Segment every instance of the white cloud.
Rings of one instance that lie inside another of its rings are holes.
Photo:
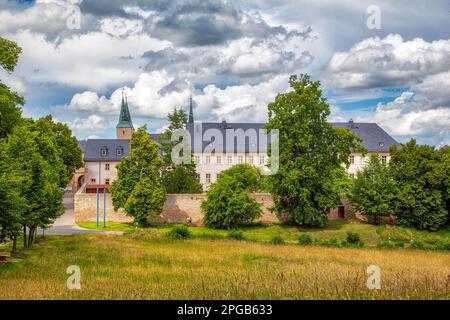
[[[59,43],[54,43],[47,40],[43,34],[35,34],[29,31],[22,31],[6,37],[17,42],[24,49],[15,73],[24,76],[29,82],[42,83],[55,83],[62,86],[77,87],[99,90],[104,90],[111,86],[116,86],[129,82],[134,82],[141,72],[140,66],[145,62],[140,58],[144,52],[152,48],[159,50],[165,46],[164,42],[152,38],[146,35],[131,35],[125,38],[118,38],[105,33],[95,32],[77,35],[64,39]],[[131,58],[123,59],[131,56]]]
[[[402,139],[412,137],[418,138],[429,143],[440,145],[446,144],[450,139],[450,102],[449,95],[446,89],[450,82],[450,71],[427,77],[421,83],[414,86],[408,91],[404,92],[392,102],[385,104],[378,104],[375,111],[362,113],[355,119],[359,121],[365,121],[376,122],[386,129],[391,134]]]
[[[106,128],[107,128],[107,125],[105,120],[104,117],[94,114],[93,114],[86,118],[76,118],[72,121],[67,122],[67,124],[71,130],[75,131],[88,132],[100,132]]]
[[[348,51],[335,53],[328,63],[327,70],[330,78],[328,80],[330,85],[335,88],[365,88],[388,87],[399,87],[411,85],[428,76],[450,69],[450,39],[428,42],[418,37],[407,42],[399,34],[390,34],[384,38],[372,37],[359,42],[352,46]]]
[[[197,120],[220,120],[249,122],[264,121],[267,117],[267,104],[274,99],[277,93],[286,91],[288,87],[288,75],[281,75],[255,85],[242,85],[228,86],[222,89],[211,84],[200,90],[196,90],[186,82],[184,88],[180,90],[166,90],[177,80],[164,72],[154,71],[141,74],[132,88],[125,88],[132,116],[162,118],[166,118],[167,114],[175,107],[181,106],[187,108],[190,95],[192,94],[195,105],[195,116]],[[122,88],[117,88],[110,97],[100,96],[96,92],[87,91],[75,94],[67,108],[71,112],[88,111],[110,115],[119,113]]]

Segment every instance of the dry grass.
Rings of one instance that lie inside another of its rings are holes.
[[[297,245],[275,245],[227,240],[213,241],[206,240],[172,241],[161,239],[158,233],[142,232],[125,236],[85,235],[50,237],[36,245],[23,259],[19,258],[7,267],[0,267],[0,299],[450,299],[450,253],[429,251],[304,247]],[[372,264],[380,265],[382,272],[382,290],[367,290],[365,269]],[[79,265],[82,273],[82,290],[68,290],[66,286],[66,268],[70,265]]]

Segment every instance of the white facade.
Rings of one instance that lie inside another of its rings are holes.
[[[364,155],[359,153],[354,153],[350,155],[350,165],[348,169],[347,168],[347,172],[351,177],[355,177],[357,176],[357,172],[363,169],[370,159],[370,158],[373,153],[368,153]],[[377,153],[380,157],[382,162],[387,164],[390,160],[390,153]]]
[[[218,153],[214,154],[206,153],[193,153],[193,159],[196,164],[196,172],[199,174],[200,182],[204,187],[206,191],[212,183],[217,182],[217,178],[221,171],[226,170],[233,166],[233,165],[245,163],[252,165],[258,168],[263,168],[268,161],[268,157],[266,153]],[[368,162],[372,153],[370,153],[363,155],[359,153],[353,153],[350,157],[350,165],[347,169],[347,173],[353,178],[357,176],[357,172],[363,169]],[[382,162],[389,162],[390,158],[390,153],[378,153],[381,158]]]
[[[217,153],[213,154],[207,153],[194,153],[193,158],[196,165],[196,170],[200,177],[200,183],[207,189],[211,183],[216,182],[218,176],[221,171],[226,170],[234,165],[246,163],[261,169],[268,162],[268,158],[266,153]]]
[[[86,174],[85,177],[85,181],[87,185],[102,185],[106,184],[107,185],[112,183],[117,177],[117,170],[116,165],[120,162],[114,161],[85,161],[85,170]]]

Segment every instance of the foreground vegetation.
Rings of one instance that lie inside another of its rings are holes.
[[[257,224],[250,226],[240,228],[239,230],[243,237],[243,240],[265,242],[271,242],[274,237],[281,237],[286,243],[297,243],[301,234],[306,234],[311,238],[316,245],[337,246],[346,246],[351,244],[346,244],[348,233],[356,233],[360,237],[361,243],[354,246],[397,248],[433,249],[450,250],[450,229],[437,232],[420,231],[415,229],[388,225],[378,226],[362,222],[332,220],[323,228],[315,228],[291,226],[280,224]],[[206,239],[226,239],[230,237],[230,232],[225,230],[221,230],[204,227],[189,227],[189,231],[193,238]],[[131,223],[107,222],[106,228],[100,227],[99,230],[132,232],[137,228]],[[157,224],[148,228],[140,228],[137,230],[150,230],[161,235],[167,234],[173,228],[173,224]],[[89,229],[97,229],[95,222],[77,222],[81,227]]]
[[[172,241],[153,230],[145,230],[119,236],[101,234],[65,236],[47,236],[45,240],[38,239],[36,246],[13,259],[13,263],[0,267],[0,299],[450,299],[450,289],[448,277],[450,270],[450,254],[443,252],[315,247],[292,244],[280,245],[230,240],[212,241],[201,239]],[[373,264],[380,266],[382,274],[381,290],[369,290],[366,286],[366,268]],[[65,287],[68,276],[65,271],[69,265],[78,265],[81,270],[81,290],[69,290]]]

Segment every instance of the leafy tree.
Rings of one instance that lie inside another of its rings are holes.
[[[287,93],[278,95],[274,101],[268,105],[269,119],[265,129],[279,129],[279,169],[276,174],[269,176],[269,184],[274,200],[274,208],[278,215],[288,218],[292,224],[303,225],[322,226],[326,223],[328,214],[330,210],[340,204],[339,194],[343,191],[341,179],[346,175],[344,165],[349,165],[349,156],[352,151],[364,152],[361,143],[361,139],[355,135],[348,129],[335,129],[326,121],[331,111],[328,104],[320,89],[320,82],[312,82],[307,74],[299,77],[292,75],[289,82],[292,90]]]
[[[374,154],[371,157],[367,165],[360,171],[359,171],[352,188],[348,196],[357,210],[361,211],[366,215],[374,217],[375,223],[378,216],[385,216],[394,214],[394,202],[397,192],[396,182],[389,167],[381,163],[379,156]]]
[[[444,226],[448,212],[446,208],[446,202],[448,189],[445,191],[445,183],[448,183],[448,175],[449,169],[442,165],[442,156],[436,151],[434,147],[425,145],[417,145],[416,141],[413,139],[398,148],[395,145],[391,150],[391,159],[389,163],[398,186],[398,193],[394,204],[398,222],[404,225],[432,231],[438,230]],[[445,150],[441,153],[446,154]]]
[[[185,129],[188,121],[188,114],[182,109],[175,108],[172,112],[168,114],[169,125],[167,130],[160,137],[163,141],[161,144],[161,149],[163,154],[164,166],[162,176],[163,183],[167,193],[172,193],[176,194],[183,193],[202,193],[202,187],[199,180],[199,176],[195,169],[195,163],[187,164],[175,165],[171,158],[172,148],[179,142],[172,142],[171,138],[174,131],[180,129]]]
[[[6,141],[0,142],[0,243],[10,238],[13,242],[12,252],[15,252],[17,247],[17,240],[20,235],[22,227],[22,213],[26,208],[26,201],[21,193],[23,180],[16,172],[11,170],[12,166],[10,160],[4,153]]]
[[[52,130],[56,138],[56,143],[58,148],[60,152],[60,156],[65,167],[64,172],[61,176],[61,187],[65,187],[70,180],[77,169],[83,166],[82,154],[81,150],[78,145],[77,139],[73,136],[72,132],[67,125],[63,123],[55,123],[50,115],[45,117],[38,120],[46,123]]]
[[[194,171],[189,169],[184,166],[178,166],[173,169],[165,171],[162,176],[162,182],[165,188],[167,193],[174,194],[190,193],[195,194],[202,193],[202,187],[200,183],[198,174]]]
[[[176,130],[181,129],[185,129],[188,121],[188,116],[186,112],[181,108],[174,108],[174,110],[168,114],[169,125],[165,132],[158,137],[162,140],[161,145],[161,151],[162,149],[165,165],[167,167],[173,166],[171,157],[171,153],[172,149],[178,142],[171,142],[172,133]]]
[[[11,91],[9,87],[8,87],[0,81],[0,138],[3,138],[12,131],[13,128],[21,122],[21,109],[16,106],[23,105],[25,101],[20,95],[15,92]],[[0,37],[0,66],[4,68],[9,73],[13,72],[17,64],[21,49],[16,43]]]
[[[134,133],[130,143],[130,155],[123,158],[121,162],[117,165],[118,174],[118,178],[112,183],[111,190],[113,204],[115,209],[124,208],[127,215],[134,217],[136,224],[144,224],[147,218],[157,216],[162,210],[165,200],[165,191],[161,182],[160,171],[164,162],[158,152],[159,144],[151,140],[150,136],[146,131],[146,126],[140,128]]]
[[[216,182],[212,184],[207,194],[207,199],[200,204],[205,215],[204,220],[205,225],[209,227],[221,229],[235,229],[240,225],[250,223],[255,219],[261,216],[261,211],[260,206],[250,195],[251,191],[256,190],[260,181],[254,179],[259,173],[257,169],[248,165],[238,165],[222,172]],[[243,176],[249,177],[249,180],[242,179]]]
[[[447,225],[450,225],[450,146],[444,146],[438,150],[439,162],[437,170],[439,171],[442,179],[440,186],[441,191],[442,195],[445,200],[445,205],[447,213]]]
[[[25,199],[26,209],[22,211],[21,221],[24,231],[24,243],[25,247],[32,246],[34,235],[38,227],[48,227],[58,217],[64,212],[62,201],[63,193],[59,187],[61,178],[62,160],[58,158],[59,152],[57,148],[55,135],[48,133],[48,128],[37,126],[31,121],[27,121],[24,125],[16,127],[8,137],[4,147],[5,149],[4,153],[6,161],[9,163],[9,170],[21,178],[21,196]],[[26,233],[26,227],[30,230],[28,240]],[[46,154],[54,151],[53,155]]]
[[[253,166],[249,164],[238,164],[233,166],[228,169],[221,172],[219,178],[221,177],[230,176],[239,183],[246,189],[252,192],[258,191],[260,187],[262,178],[259,170],[258,170]]]

